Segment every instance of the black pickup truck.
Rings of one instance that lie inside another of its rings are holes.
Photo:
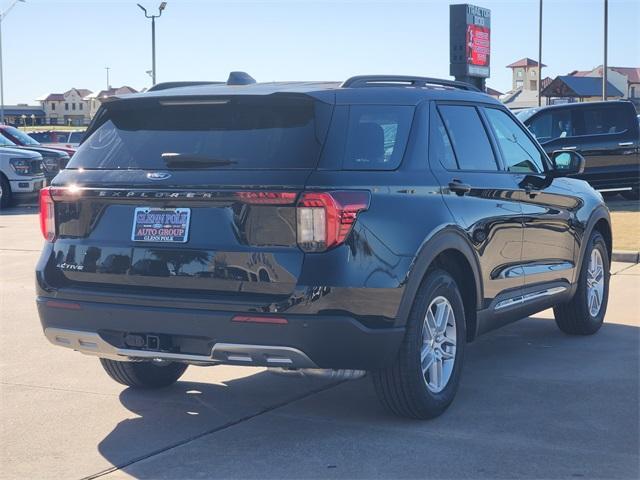
[[[635,108],[630,101],[572,103],[525,110],[517,113],[517,117],[528,127],[548,154],[558,150],[573,150],[582,154],[586,160],[585,172],[579,177],[587,181],[595,188],[604,193],[621,193],[625,198],[635,200],[639,199],[640,173],[640,133]]]

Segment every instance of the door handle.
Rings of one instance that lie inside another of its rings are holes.
[[[450,190],[454,192],[459,196],[463,196],[470,192],[472,187],[468,184],[463,183],[459,180],[455,179],[453,180],[448,185]]]
[[[561,148],[563,149],[561,150],[576,150],[577,148],[577,146],[566,146]]]
[[[634,142],[628,141],[630,142],[622,142],[618,143],[618,145],[624,147],[629,146],[633,146]]]

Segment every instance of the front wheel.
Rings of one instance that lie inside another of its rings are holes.
[[[388,368],[373,372],[372,378],[377,395],[383,405],[394,414],[405,417],[427,419],[438,416],[444,412],[453,400],[459,384],[466,340],[465,315],[462,299],[456,281],[444,270],[433,270],[427,274],[416,296],[407,324],[407,331],[394,364]]]
[[[559,328],[565,333],[575,335],[590,335],[596,333],[602,325],[606,311],[608,300],[609,289],[610,267],[607,247],[604,239],[600,233],[596,231],[591,234],[582,263],[576,292],[574,296],[569,302],[554,307],[555,320]]]
[[[166,362],[158,363],[151,361],[142,361],[138,362],[126,361],[116,361],[108,359],[100,358],[102,366],[108,375],[117,382],[130,387],[145,389],[155,389],[169,386],[177,381],[185,371],[189,365],[175,362]]]

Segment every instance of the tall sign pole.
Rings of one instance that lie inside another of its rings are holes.
[[[489,9],[469,4],[450,5],[450,74],[458,80],[471,84],[484,91],[485,87],[485,79],[490,76],[490,57],[491,13]]]

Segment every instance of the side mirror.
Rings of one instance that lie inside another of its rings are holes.
[[[554,151],[551,155],[551,159],[553,166],[552,175],[556,177],[561,177],[578,175],[584,172],[585,164],[585,159],[581,154],[575,151],[560,150],[558,151]]]

